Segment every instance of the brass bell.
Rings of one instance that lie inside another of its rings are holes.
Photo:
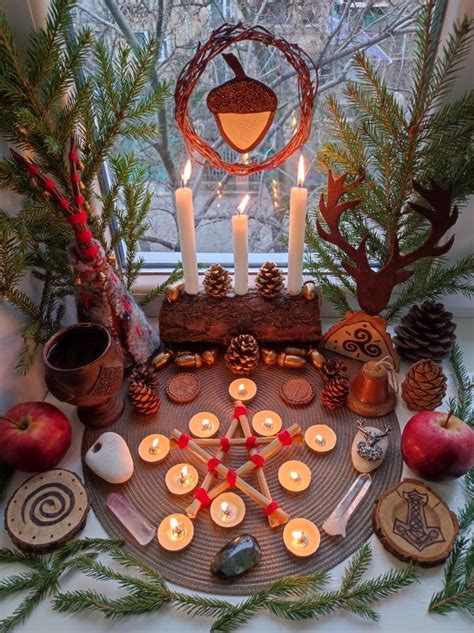
[[[201,356],[202,362],[209,366],[215,364],[218,354],[218,349],[216,348],[211,348],[213,349],[203,351],[200,356]]]
[[[308,350],[307,348],[297,347],[287,347],[283,350],[285,354],[300,356],[304,357],[308,355]]]
[[[321,369],[326,362],[326,358],[317,350],[311,350],[310,355],[310,359],[314,367],[318,369]]]
[[[78,286],[82,285],[82,281],[80,276],[77,276],[74,281],[74,285]]]
[[[169,362],[172,357],[172,353],[168,350],[159,353],[152,359],[151,363],[154,367],[155,369],[159,369],[163,367]]]
[[[314,300],[317,296],[317,291],[316,284],[312,281],[306,281],[303,285],[303,295],[306,300],[310,301]]]
[[[303,368],[306,362],[305,359],[300,356],[287,354],[283,352],[278,355],[277,362],[280,367],[299,369]]]
[[[267,348],[261,348],[261,356],[263,361],[265,365],[270,365],[268,366],[274,365],[277,361],[277,353],[275,350]]]
[[[202,362],[200,354],[182,354],[175,359],[175,363],[178,367],[183,368],[194,368],[192,367],[198,368],[202,366]]]
[[[111,265],[113,266],[115,265],[117,261],[115,256],[113,255],[109,255],[107,258],[107,262]]]
[[[179,283],[171,284],[164,289],[164,295],[169,302],[174,302],[178,300],[180,296],[184,293],[184,282],[177,282]]]
[[[97,273],[96,280],[101,283],[105,283],[107,279],[106,275],[101,271]]]
[[[388,414],[395,408],[396,400],[395,389],[390,385],[389,376],[394,371],[393,364],[383,359],[378,361],[370,361],[364,364],[358,373],[352,381],[350,385],[347,403],[348,408],[358,415],[371,418],[380,417]]]

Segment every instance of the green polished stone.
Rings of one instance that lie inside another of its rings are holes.
[[[222,549],[217,552],[212,561],[211,566],[211,572],[215,575],[222,578],[234,578],[246,572],[259,563],[261,556],[261,552],[260,547],[256,539],[250,535],[242,535],[234,538],[225,545]]]

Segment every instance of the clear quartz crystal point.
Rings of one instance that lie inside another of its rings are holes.
[[[139,544],[144,545],[148,544],[155,537],[156,529],[137,511],[135,507],[128,502],[125,497],[117,493],[111,493],[107,496],[106,505],[111,511],[136,540]]]
[[[367,473],[360,475],[354,482],[348,491],[344,496],[331,514],[324,522],[322,526],[326,533],[333,536],[340,535],[345,537],[346,533],[346,526],[349,519],[364,497],[369,489],[371,484],[371,475]]]

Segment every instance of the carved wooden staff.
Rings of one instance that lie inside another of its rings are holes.
[[[248,410],[243,405],[241,401],[235,401],[236,412],[238,416],[245,438],[251,437],[252,435],[246,411]],[[265,496],[271,498],[271,493],[262,467],[257,467],[255,472],[260,490]],[[271,528],[277,527],[278,523],[272,515],[268,515],[268,522]],[[257,453],[257,448],[249,448],[249,453],[251,457]]]
[[[190,518],[196,517],[203,503],[198,499],[194,499],[188,508],[187,513]],[[228,439],[230,443],[238,427],[239,423],[238,419],[234,417],[224,437]],[[214,472],[208,472],[205,476],[201,485],[201,486],[207,493],[214,479]],[[216,459],[222,460],[227,451],[222,448],[216,453]],[[221,438],[215,438],[215,444],[221,444]],[[204,440],[194,440],[200,446]]]
[[[288,519],[288,514],[284,511],[270,498],[265,496],[241,478],[236,472],[228,468],[204,449],[197,444],[189,436],[185,436],[180,430],[174,429],[172,433],[172,438],[177,442],[180,447],[189,449],[195,456],[208,465],[208,469],[212,464],[212,470],[215,470],[222,478],[226,479],[228,485],[230,485],[228,479],[232,478],[232,485],[234,485],[262,508],[266,514],[274,514],[278,520],[279,524],[286,523]],[[251,462],[254,468],[255,463]]]

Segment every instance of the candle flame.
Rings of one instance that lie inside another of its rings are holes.
[[[246,391],[245,385],[246,384],[243,383],[239,384],[238,389],[239,394],[244,394]]]
[[[297,184],[301,187],[303,185],[305,177],[305,171],[304,158],[302,154],[299,159],[298,168]]]
[[[294,113],[293,114],[291,121],[291,127],[294,128],[296,127],[297,123],[297,119]]]
[[[209,419],[205,418],[202,421],[201,425],[203,429],[208,428],[210,426],[210,422]]]
[[[299,475],[298,473],[294,471],[290,471],[290,478],[296,481],[297,480],[299,479]]]
[[[238,213],[241,214],[243,213],[250,199],[250,195],[246,194],[237,208]]]
[[[229,504],[226,502],[222,502],[220,507],[221,507],[222,512],[225,514],[227,514],[229,510]]]
[[[267,417],[266,419],[265,417],[265,425],[269,427],[271,427],[273,424],[273,419],[271,417]]]
[[[187,186],[186,185],[191,175],[191,161],[188,159],[185,165],[184,172],[183,170],[182,176],[182,180],[183,186]]]
[[[324,440],[323,436],[319,434],[316,434],[315,438],[318,443],[322,443]]]
[[[159,438],[155,438],[152,442],[151,447],[152,450],[156,450],[159,444]]]
[[[188,468],[186,464],[181,470],[181,476],[184,480],[188,475]]]
[[[292,534],[292,538],[297,541],[301,539],[303,535],[303,532],[301,531],[293,531]]]
[[[246,165],[248,163],[249,155],[248,153],[244,153],[242,156],[243,161]]]
[[[179,523],[179,522],[175,517],[171,517],[169,523],[172,530],[176,530],[177,527],[178,529]]]

